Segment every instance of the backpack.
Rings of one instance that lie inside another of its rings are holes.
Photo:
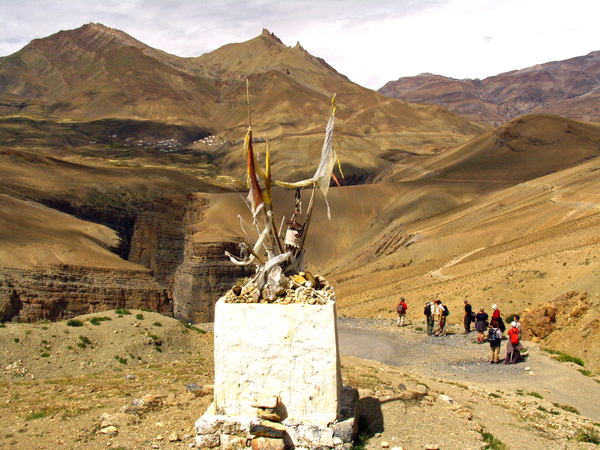
[[[501,344],[501,339],[497,336],[496,329],[490,328],[488,331],[488,342],[493,346],[500,346]]]
[[[505,332],[506,328],[505,324],[501,317],[498,318],[499,328],[503,334]]]
[[[509,332],[511,344],[516,345],[520,344],[519,343],[518,330],[515,328],[511,328],[511,329]],[[512,330],[512,334],[511,332]]]
[[[444,316],[448,316],[450,314],[449,311],[448,307],[446,305],[442,305],[443,307],[442,315]]]
[[[429,303],[425,305],[424,310],[424,315],[428,317],[432,316],[431,315],[431,304]]]
[[[403,307],[402,303],[399,303],[397,306],[397,313],[402,314],[405,312],[404,305]]]

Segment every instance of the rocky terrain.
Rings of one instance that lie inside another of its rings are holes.
[[[0,365],[2,372],[0,386],[0,415],[3,425],[0,447],[16,449],[45,448],[88,449],[92,448],[137,449],[168,449],[189,448],[194,442],[194,423],[211,403],[214,364],[211,324],[191,326],[153,312],[134,310],[114,310],[75,318],[81,325],[67,321],[30,324],[6,324],[0,335]],[[460,333],[460,326],[451,326],[449,336],[442,338],[426,337],[419,321],[399,329],[391,319],[354,319],[340,317],[338,321],[344,383],[360,390],[360,437],[356,444],[368,449],[392,448],[417,449],[429,448],[450,449],[596,449],[600,428],[598,406],[594,404],[600,387],[597,381],[580,373],[573,364],[559,362],[527,341],[528,361],[512,366],[490,365],[487,360],[489,349],[487,345],[479,346]],[[369,360],[355,356],[363,352],[369,353]]]
[[[454,79],[438,75],[425,73],[414,77],[405,77],[387,83],[378,91],[389,96],[411,102],[441,105],[449,110],[468,118],[497,126],[519,116],[534,113],[547,113],[584,121],[597,122],[600,118],[596,107],[600,83],[600,51],[562,61],[549,62],[518,70],[511,71],[483,79]]]

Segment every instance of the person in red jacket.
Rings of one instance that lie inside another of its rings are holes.
[[[497,321],[500,317],[500,312],[496,304],[494,304],[493,303],[492,308],[493,311],[491,320],[493,321],[495,320]]]
[[[495,320],[499,323],[499,328],[503,334],[506,330],[506,327],[502,318],[500,314],[500,312],[496,304],[493,304],[492,307],[493,312],[491,320]]]
[[[517,327],[517,323],[513,321],[511,324],[511,327],[508,332],[508,338],[506,350],[507,352],[504,364],[514,364],[518,362],[520,358],[520,350],[524,348],[520,342],[519,334],[519,330]]]
[[[405,324],[405,318],[407,309],[407,305],[405,300],[402,296],[397,306],[398,319],[397,326],[404,326]]]

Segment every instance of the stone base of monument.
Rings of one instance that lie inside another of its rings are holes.
[[[358,390],[341,385],[341,372],[337,336],[335,302],[331,301],[324,304],[297,304],[229,303],[222,299],[216,304],[214,329],[215,337],[215,393],[214,402],[209,409],[196,423],[196,447],[201,448],[242,449],[250,446],[256,450],[333,448],[339,450],[350,448],[357,431]]]
[[[350,450],[356,436],[358,427],[357,408],[359,396],[356,389],[344,386],[342,390],[340,418],[330,425],[321,425],[289,419],[278,422],[257,417],[220,415],[215,414],[214,403],[203,416],[196,421],[196,447],[200,449],[207,449],[218,448],[228,450],[246,449],[248,446],[255,450],[282,450],[286,449],[307,450],[331,448],[337,450]]]

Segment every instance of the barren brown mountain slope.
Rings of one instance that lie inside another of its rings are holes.
[[[547,302],[569,291],[587,292],[586,300],[577,307],[580,319],[572,320],[564,332],[571,335],[569,349],[597,371],[600,346],[595,344],[595,329],[584,326],[597,320],[600,261],[596,257],[598,246],[597,228],[600,218],[598,163],[600,137],[598,126],[544,115],[524,117],[467,144],[427,157],[423,155],[409,157],[398,163],[404,173],[421,174],[418,180],[330,189],[329,199],[333,220],[327,221],[323,199],[318,199],[307,248],[309,269],[327,275],[337,286],[340,313],[352,316],[395,317],[394,309],[398,295],[404,295],[412,305],[409,316],[420,319],[424,302],[438,297],[448,303],[453,313],[451,320],[458,323],[462,320],[462,300],[467,297],[476,308],[485,307],[488,311],[495,302],[505,314],[519,313],[525,317],[537,304]],[[211,196],[201,232],[192,239],[214,239],[215,234],[242,236],[236,213],[244,214],[245,205],[238,197]],[[281,191],[277,200],[278,214],[292,213],[292,193]],[[561,335],[557,326],[552,337],[544,336],[556,346]],[[570,315],[570,309],[562,307],[560,314]],[[237,204],[234,211],[231,200]]]
[[[426,158],[416,155],[404,158],[382,176],[385,180],[402,181],[431,177],[441,180],[499,183],[515,183],[528,180],[567,168],[600,155],[600,125],[593,123],[579,122],[555,116],[536,114],[515,119],[502,126],[481,135],[468,143],[439,151],[436,155]]]
[[[496,126],[521,115],[532,113],[550,113],[578,120],[598,122],[600,118],[597,106],[598,91],[600,87],[600,52],[593,52],[586,55],[565,60],[540,64],[524,69],[511,71],[483,79],[465,79],[461,80],[430,74],[422,74],[415,77],[405,77],[388,83],[378,91],[384,94],[410,102],[439,104],[461,115]]]
[[[83,221],[31,201],[22,201],[0,193],[0,239],[3,244],[0,249],[0,264],[4,267],[10,267],[16,269],[30,269],[37,266],[49,266],[65,264],[81,266],[142,270],[142,267],[118,257],[112,250],[120,245],[120,239],[115,231],[105,226]]]
[[[495,302],[504,314],[522,314],[525,328],[533,325],[526,314],[540,303],[546,303],[567,292],[588,293],[580,302],[577,295],[559,313],[564,320],[571,317],[562,327],[554,327],[554,334],[543,336],[556,347],[580,357],[594,370],[599,370],[600,349],[597,343],[599,294],[598,225],[600,221],[600,206],[597,195],[599,166],[596,160],[577,167],[501,190],[484,194],[470,202],[441,214],[421,220],[408,221],[396,220],[375,236],[371,236],[342,258],[331,275],[337,287],[340,300],[340,313],[353,316],[395,317],[394,307],[400,295],[406,296],[411,306],[409,316],[415,319],[422,317],[422,306],[427,301],[439,298],[450,306],[453,323],[461,323],[463,299],[468,299],[475,308],[484,307],[488,312]],[[389,245],[383,257],[377,257],[377,249]],[[376,247],[367,242],[378,242]]]
[[[213,153],[216,163],[239,175],[244,169],[231,142],[243,138],[248,125],[246,79],[250,82],[254,135],[271,139],[274,154],[281,152],[283,161],[295,155],[311,162],[320,148],[321,135],[332,95],[337,93],[338,118],[337,133],[338,145],[347,147],[354,155],[345,162],[350,181],[371,178],[388,163],[378,156],[382,150],[402,148],[418,151],[430,145],[449,145],[464,142],[487,128],[451,114],[440,108],[409,105],[354,84],[319,58],[312,56],[299,45],[288,47],[266,30],[259,36],[247,42],[230,44],[196,58],[182,58],[151,48],[120,31],[97,24],[88,24],[78,29],[60,32],[47,38],[36,40],[14,54],[0,59],[0,75],[4,81],[0,90],[0,103],[8,114],[28,114],[53,120],[87,121],[107,118],[144,120],[192,125],[217,135],[218,148],[202,148]],[[290,170],[289,177],[305,170],[299,162],[291,162],[288,167],[282,165],[279,170]]]

